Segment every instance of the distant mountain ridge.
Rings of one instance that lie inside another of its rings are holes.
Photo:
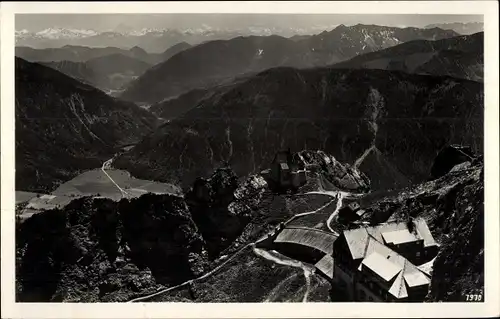
[[[164,61],[173,55],[181,51],[190,47],[189,43],[180,42],[167,49],[161,53],[149,53],[139,46],[135,46],[129,49],[123,49],[111,46],[101,47],[78,46],[70,45],[66,45],[62,47],[56,48],[36,49],[31,47],[21,46],[16,46],[15,55],[31,62],[58,62],[62,61],[81,62],[85,62],[92,59],[114,54],[120,54],[132,58],[134,58],[153,65]]]
[[[179,95],[193,89],[203,89],[244,74],[259,72],[273,67],[286,66],[301,68],[323,66],[346,60],[363,53],[375,51],[409,41],[419,39],[441,39],[456,36],[456,32],[437,29],[398,28],[369,25],[358,25],[350,27],[341,25],[331,31],[316,35],[293,40],[278,36],[259,37],[255,36],[234,38],[229,40],[210,41],[185,50],[162,63],[156,65],[130,84],[121,97],[130,101],[153,103]]]
[[[152,54],[148,53],[143,49],[137,46],[127,50],[114,47],[98,48],[93,48],[78,46],[65,46],[61,48],[41,49],[41,50],[25,47],[16,47],[16,56],[32,62],[37,62],[55,69],[78,80],[115,95],[123,89],[128,83],[144,73],[148,69],[155,64],[166,60],[178,53],[192,46],[184,41],[173,46],[160,54]]]
[[[26,30],[16,30],[16,46],[27,46],[40,49],[58,47],[69,45],[99,47],[115,46],[124,49],[129,49],[135,46],[139,46],[150,52],[158,53],[163,52],[169,47],[181,42],[186,42],[195,45],[207,41],[229,39],[240,36],[248,36],[252,35],[265,36],[276,34],[287,37],[299,34],[303,35],[312,34],[333,28],[336,25],[317,25],[306,28],[298,27],[287,28],[279,27],[264,27],[254,26],[249,28],[233,29],[214,28],[206,25],[198,28],[176,29],[144,28],[140,30],[136,30],[125,28],[114,30],[103,31],[54,28],[33,32]]]
[[[83,170],[100,167],[104,161],[108,159],[122,146],[136,142],[145,134],[152,131],[156,124],[156,118],[148,112],[131,103],[124,102],[110,97],[103,92],[69,77],[51,68],[35,63],[31,63],[16,57],[15,63],[16,89],[16,189],[43,192],[51,191],[59,184],[70,179]]]
[[[418,74],[424,74],[440,76],[449,76],[477,81],[482,81],[484,76],[484,33],[480,32],[472,35],[467,35],[433,41],[423,40],[416,40],[408,42],[382,50],[357,56],[347,61],[336,64],[332,67],[339,68],[359,68],[374,69],[395,70]]]

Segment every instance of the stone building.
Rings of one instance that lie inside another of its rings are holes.
[[[307,182],[306,170],[304,164],[297,156],[293,156],[289,149],[286,151],[279,151],[275,156],[271,164],[270,169],[265,172],[267,178],[275,188],[284,189],[295,189],[303,185]]]

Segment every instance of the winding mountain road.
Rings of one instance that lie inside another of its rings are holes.
[[[106,171],[106,169],[110,169],[111,167],[112,162],[114,158],[112,158],[104,162],[101,168],[102,171],[109,179],[118,189],[121,193],[123,195],[121,196],[125,198],[130,195],[116,183],[112,178]]]

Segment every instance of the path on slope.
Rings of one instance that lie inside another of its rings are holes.
[[[326,195],[334,198],[337,199],[336,207],[334,211],[332,213],[327,220],[326,224],[329,230],[333,233],[337,235],[338,235],[336,231],[331,227],[331,223],[337,216],[341,207],[342,207],[343,200],[346,198],[355,198],[360,196],[363,194],[358,194],[340,191],[330,191],[321,190],[317,191],[312,191],[304,194],[317,194]],[[334,201],[332,200],[326,205],[328,205]],[[322,207],[323,208],[327,206]]]
[[[152,294],[136,298],[128,301],[129,302],[137,302],[146,301],[176,289],[184,287],[196,282],[207,278],[215,273],[227,264],[247,248],[252,247],[254,253],[261,257],[279,264],[295,267],[299,267],[303,269],[306,280],[307,289],[302,301],[306,302],[309,292],[311,271],[304,263],[288,258],[280,258],[275,254],[270,253],[260,248],[256,248],[256,244],[266,239],[274,230],[259,239],[244,246],[215,268],[201,276],[187,281],[178,285],[161,290]],[[317,213],[329,205],[335,200],[339,200],[335,210],[328,219],[330,222],[338,212],[341,206],[343,199],[352,196],[356,197],[360,194],[354,194],[338,191],[328,191],[320,190],[306,193],[304,194],[321,194],[333,197],[333,199],[326,204],[315,210],[294,215],[283,223],[286,225],[298,217]],[[329,226],[330,231],[336,234],[336,232]]]
[[[380,93],[377,89],[371,88],[370,93],[368,99],[368,107],[371,107],[372,109],[369,120],[368,121],[369,127],[373,134],[372,141],[368,149],[366,149],[362,155],[355,161],[354,166],[355,168],[359,168],[359,167],[368,155],[373,151],[377,150],[376,146],[376,142],[378,130],[378,125],[377,121],[383,109],[384,103],[383,98]]]
[[[310,290],[310,281],[311,283],[310,277],[314,272],[314,266],[309,266],[304,263],[287,257],[281,254],[274,250],[269,251],[253,246],[253,252],[257,255],[265,259],[273,262],[278,264],[303,269],[304,275],[306,282],[306,291],[303,297],[302,302],[307,302],[307,298],[309,294]]]

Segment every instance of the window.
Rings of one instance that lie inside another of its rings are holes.
[[[419,258],[420,256],[420,252],[416,252],[416,257]]]

